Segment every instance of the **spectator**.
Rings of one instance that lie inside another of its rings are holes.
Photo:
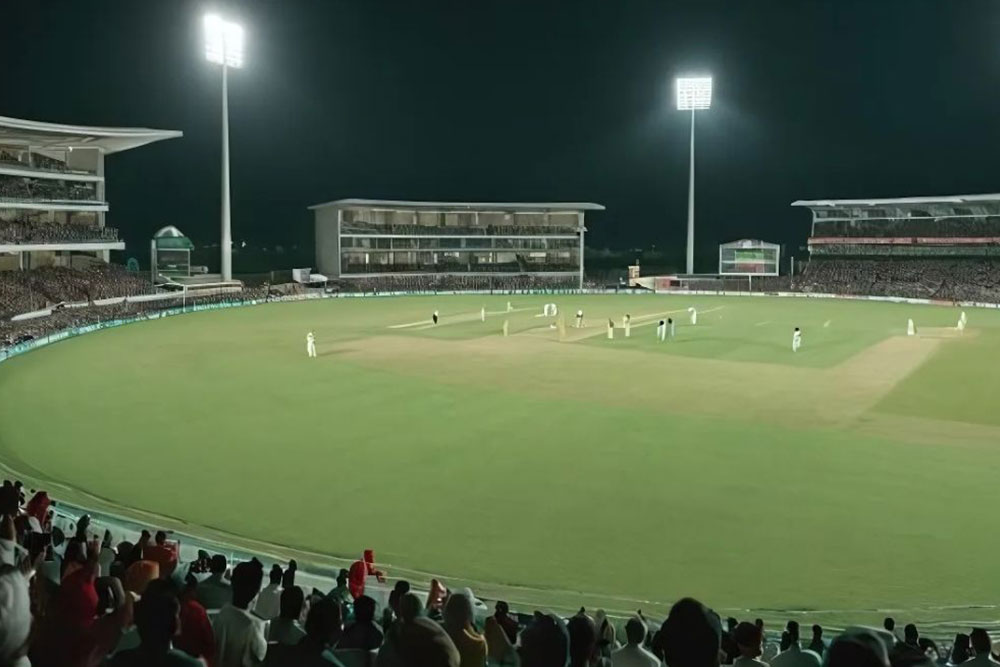
[[[124,586],[125,590],[138,596],[142,596],[150,582],[154,581],[160,577],[159,566],[155,561],[149,560],[138,560],[127,567],[124,576]]]
[[[473,605],[471,591],[466,589],[450,596],[444,607],[444,628],[459,652],[461,667],[483,667],[486,661],[487,649],[485,640],[476,630],[473,624]]]
[[[301,641],[294,645],[275,644],[269,648],[265,665],[269,667],[342,667],[342,663],[336,659],[329,649],[337,644],[342,627],[342,607],[330,598],[320,598],[310,606],[305,625],[305,633]],[[285,590],[290,590],[298,587],[293,586]]]
[[[655,647],[669,667],[716,667],[720,664],[721,634],[721,623],[718,615],[693,598],[684,598],[673,605],[657,636]]]
[[[757,659],[762,655],[762,643],[763,637],[759,626],[746,622],[738,624],[733,633],[733,637],[738,647],[740,656],[734,660],[734,667],[767,667],[767,664]]]
[[[273,564],[269,576],[269,583],[261,591],[255,603],[254,612],[256,615],[265,620],[270,620],[276,618],[280,612],[280,603],[282,591],[282,585],[283,569],[277,564]]]
[[[460,667],[460,656],[458,650],[446,632],[436,623],[422,615],[420,601],[413,593],[407,593],[400,601],[401,618],[386,635],[386,640],[379,652],[377,660],[378,667]]]
[[[378,582],[384,582],[384,573],[376,568],[374,558],[374,553],[372,549],[368,549],[363,552],[363,559],[353,563],[349,571],[349,589],[353,598],[356,599],[364,594],[364,588],[367,577],[372,576],[376,577]]]
[[[485,619],[484,636],[487,647],[487,664],[491,667],[516,667],[519,663],[513,643],[509,639],[495,617],[491,616]]]
[[[735,631],[739,624],[737,619],[729,616],[726,620],[726,629],[722,636],[721,642],[723,654],[725,655],[724,664],[732,664],[736,658],[741,655],[738,645],[735,638]]]
[[[914,624],[907,624],[904,628],[904,638],[902,642],[897,642],[890,653],[890,660],[894,665],[899,664],[912,664],[919,661],[926,656],[919,642],[919,632]]]
[[[300,586],[293,586],[285,588],[281,593],[280,604],[280,616],[271,621],[268,636],[269,641],[288,646],[294,646],[306,635],[300,624],[300,620],[305,602],[304,593]]]
[[[970,640],[975,656],[964,663],[970,667],[994,667],[999,664],[992,656],[992,642],[989,633],[984,628],[974,628],[970,634]]]
[[[958,665],[968,660],[972,654],[970,648],[970,636],[963,633],[958,633],[955,637],[949,659],[949,665]]]
[[[819,625],[815,623],[812,627],[813,636],[808,648],[822,658],[826,650],[826,646],[822,638],[823,632],[823,628]]]
[[[599,609],[596,613],[594,619],[594,623],[597,633],[597,639],[598,651],[601,657],[609,658],[612,651],[618,648],[614,625],[611,623],[603,609]]]
[[[890,667],[886,648],[882,640],[873,632],[865,630],[856,630],[842,635],[834,640],[829,646],[824,667]]]
[[[176,647],[191,656],[202,658],[208,667],[213,667],[215,654],[215,641],[213,629],[205,609],[196,599],[197,582],[194,575],[188,574],[179,600],[180,606],[180,617],[181,631],[175,642]]]
[[[159,570],[160,576],[167,578],[172,575],[177,565],[178,558],[177,545],[167,542],[167,533],[161,530],[156,533],[153,544],[146,547],[143,554],[144,558],[154,561],[159,565]]]
[[[562,620],[556,616],[551,614],[544,615],[536,612],[532,621],[521,633],[518,653],[522,667],[564,667],[568,664],[569,646],[569,635],[566,627]]]
[[[337,586],[330,591],[329,596],[342,606],[352,602],[353,598],[351,596],[348,585],[348,569],[341,568],[336,579]]]
[[[799,624],[795,621],[789,621],[786,628],[788,647],[772,659],[770,667],[820,667],[821,659],[817,654],[811,651],[801,649],[799,638]]]
[[[29,582],[22,570],[9,564],[2,564],[0,568],[0,665],[12,667],[31,667],[26,657],[32,624],[32,618],[29,591]]]
[[[172,641],[179,631],[179,603],[166,586],[157,586],[150,589],[135,606],[135,622],[141,642],[138,648],[121,651],[109,662],[109,667],[202,667],[202,661],[172,647]]]
[[[211,557],[210,566],[210,576],[198,584],[197,591],[198,602],[208,611],[219,610],[232,601],[233,593],[230,582],[225,579],[228,566],[226,556],[217,554]]]
[[[603,666],[609,663],[599,655],[597,630],[593,620],[582,610],[567,621],[567,630],[569,634],[569,647],[570,667],[582,667]]]
[[[250,613],[249,609],[260,589],[263,577],[263,569],[260,561],[254,560],[238,564],[233,570],[231,584],[231,601],[221,609],[215,619],[214,630],[216,645],[216,667],[251,667],[263,661],[268,646],[264,634],[264,622]]]
[[[498,624],[503,630],[509,641],[513,644],[517,642],[518,626],[518,622],[510,616],[510,612],[508,603],[504,601],[498,601],[495,606],[495,612],[494,617]]]
[[[642,647],[647,635],[647,628],[644,622],[637,617],[632,617],[626,622],[625,631],[627,642],[625,646],[613,652],[611,656],[612,667],[659,667],[659,662],[653,654]]]
[[[375,650],[381,646],[383,639],[383,632],[374,622],[376,606],[375,600],[367,596],[362,596],[354,602],[354,622],[346,628],[336,648],[340,649]]]

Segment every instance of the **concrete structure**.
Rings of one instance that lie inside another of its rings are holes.
[[[332,278],[344,279],[410,275],[493,276],[527,275],[566,281],[582,287],[584,264],[585,213],[604,210],[603,206],[591,203],[496,203],[428,202],[358,199],[342,199],[312,206],[315,217],[316,264],[320,272]]]
[[[136,128],[88,127],[0,117],[0,270],[55,265],[66,266],[93,261],[108,261],[109,251],[124,249],[124,243],[118,239],[117,230],[106,227],[105,217],[109,207],[105,193],[105,157],[114,153],[181,136],[182,132]]]

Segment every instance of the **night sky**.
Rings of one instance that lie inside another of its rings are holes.
[[[248,65],[230,76],[234,240],[263,245],[311,242],[310,204],[346,197],[489,201],[595,201],[608,211],[591,219],[589,246],[622,249],[654,245],[682,257],[686,221],[688,116],[672,107],[672,77],[691,70],[715,76],[714,108],[698,116],[698,256],[713,257],[716,243],[748,236],[799,246],[805,239],[810,216],[787,205],[795,199],[971,193],[1000,191],[1000,2],[985,0],[398,0],[265,0],[210,4],[188,0],[0,0],[4,30],[0,45],[0,115],[79,124],[139,126],[182,130],[186,136],[108,159],[109,223],[122,229],[131,253],[142,253],[151,232],[174,223],[199,243],[218,242],[221,71],[203,58],[201,16],[217,8],[245,23]]]

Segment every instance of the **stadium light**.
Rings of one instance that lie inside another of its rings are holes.
[[[245,40],[243,28],[239,24],[227,21],[214,14],[209,14],[204,17],[205,41],[205,54],[208,61],[222,66],[222,200],[221,223],[221,268],[222,280],[227,281],[232,280],[231,249],[231,221],[229,159],[228,68],[241,68],[244,63],[244,52]]]
[[[694,195],[695,177],[694,173],[695,161],[695,117],[696,111],[709,109],[711,104],[713,85],[712,77],[700,76],[677,77],[675,81],[676,95],[676,104],[678,110],[691,112],[688,220],[687,250],[686,257],[686,272],[690,274],[694,273]]]

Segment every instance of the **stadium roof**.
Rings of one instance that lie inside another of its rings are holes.
[[[8,143],[18,145],[25,145],[40,149],[99,148],[106,154],[137,148],[154,142],[183,136],[182,131],[141,128],[94,127],[41,122],[0,116],[0,143]]]
[[[791,206],[812,207],[841,207],[852,206],[856,207],[873,206],[897,206],[931,204],[969,204],[985,202],[1000,202],[1000,194],[977,194],[973,195],[962,195],[940,196],[893,198],[871,199],[814,200],[800,200],[793,202]]]
[[[492,203],[470,202],[441,202],[359,199],[342,199],[309,206],[310,210],[332,207],[344,208],[355,207],[385,208],[411,210],[454,211],[560,211],[568,212],[585,211],[604,211],[605,207],[595,203],[579,203],[551,202],[545,203],[525,202]]]

